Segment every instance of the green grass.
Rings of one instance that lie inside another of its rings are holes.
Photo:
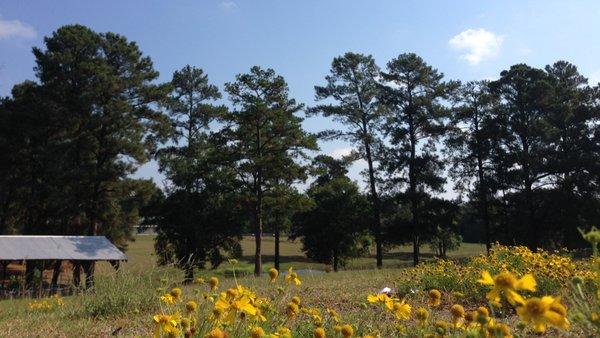
[[[39,337],[109,336],[114,332],[123,336],[148,336],[152,327],[151,318],[158,309],[158,288],[176,286],[182,279],[181,271],[170,267],[157,267],[153,247],[153,236],[142,235],[129,245],[127,253],[129,260],[118,275],[109,264],[99,263],[95,292],[65,298],[66,305],[46,313],[31,313],[27,308],[28,299],[0,301],[0,336]],[[367,294],[376,292],[386,286],[392,286],[401,268],[410,265],[412,261],[412,247],[398,247],[385,255],[383,270],[374,270],[375,262],[373,257],[360,258],[350,262],[346,271],[335,273],[318,273],[302,272],[302,287],[287,289],[286,298],[293,293],[301,296],[305,304],[322,308],[329,307],[337,309],[346,320],[362,327],[367,332],[373,324],[378,322],[380,313],[361,308]],[[297,270],[324,270],[325,265],[308,261],[303,255],[299,242],[282,241],[281,245],[282,271],[292,265]],[[249,237],[242,240],[243,254],[237,268],[238,276],[252,271],[254,244],[253,238]],[[237,279],[242,284],[250,287],[260,294],[273,294],[275,287],[267,282],[267,277],[255,278],[250,275]],[[198,275],[208,276],[221,275],[222,289],[234,285],[234,279],[222,277],[229,276],[231,267],[227,262],[215,270],[201,270]],[[477,244],[464,244],[461,249],[450,254],[455,258],[467,257],[483,252],[484,247]],[[272,266],[274,245],[273,238],[264,238],[264,270]],[[434,255],[424,246],[422,259],[431,259]],[[185,295],[193,295],[196,286],[184,286]]]
[[[129,261],[123,265],[125,270],[133,272],[141,272],[155,267],[156,259],[154,252],[154,235],[138,235],[128,248],[127,253]],[[302,252],[300,241],[293,241],[283,240],[280,244],[281,270],[285,270],[292,266],[296,269],[303,270],[325,270],[326,265],[309,261]],[[384,255],[384,268],[404,268],[412,265],[412,245],[395,247]],[[243,255],[239,260],[239,264],[237,268],[239,276],[253,272],[254,256],[254,238],[246,235],[241,242]],[[473,256],[485,252],[484,244],[463,243],[459,250],[448,253],[450,258],[459,259]],[[274,256],[274,237],[264,237],[262,250],[263,270],[266,271],[273,266]],[[358,270],[375,269],[376,265],[375,256],[372,252],[370,257],[362,257],[351,260],[345,268],[347,270]],[[222,276],[230,276],[230,267],[227,263],[214,270],[200,271],[200,274],[212,274]],[[434,253],[426,246],[422,246],[420,259],[425,261],[434,259]],[[113,269],[108,263],[100,263],[98,267],[99,274],[113,274]]]

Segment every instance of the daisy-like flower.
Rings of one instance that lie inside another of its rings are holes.
[[[336,310],[334,309],[329,308],[328,307],[327,312],[333,321],[337,324],[340,322],[340,317]]]
[[[186,309],[189,313],[197,311],[196,310],[198,305],[197,304],[195,301],[188,301],[186,304]]]
[[[354,330],[351,325],[347,324],[346,324],[341,327],[341,333],[344,338],[349,338],[353,336],[354,334]]]
[[[293,283],[296,285],[301,285],[301,281],[299,277],[296,272],[294,272],[292,267],[290,267],[288,271],[288,273],[285,277],[285,282],[289,284]]]
[[[257,327],[252,328],[250,332],[250,334],[251,338],[261,338],[265,336],[266,334],[264,330],[260,327],[256,326]]]
[[[270,268],[268,271],[268,272],[270,279],[271,282],[275,282],[275,281],[279,275],[279,271],[278,270],[274,268]]]
[[[286,309],[286,314],[289,319],[293,319],[299,312],[300,311],[298,305],[295,303],[291,302],[287,304]]]
[[[317,338],[324,338],[326,337],[325,330],[321,327],[317,327],[313,332],[314,337]]]
[[[452,316],[453,320],[453,324],[455,328],[456,328],[460,327],[465,316],[465,311],[463,307],[459,304],[455,304],[450,308],[450,312]]]
[[[393,306],[392,312],[393,312],[397,319],[406,320],[410,318],[412,309],[410,305],[406,303],[405,303],[403,299],[402,301],[394,303]]]
[[[209,281],[209,284],[212,291],[216,290],[219,284],[219,279],[216,277],[211,277]]]
[[[532,274],[528,274],[519,279],[518,279],[508,272],[503,272],[493,277],[491,275],[488,271],[482,271],[482,278],[478,282],[483,285],[492,286],[492,290],[486,294],[486,298],[494,305],[500,305],[501,297],[504,294],[509,303],[514,306],[519,306],[524,304],[524,299],[517,291],[523,290],[530,291],[535,291],[537,286],[536,282]]]
[[[160,297],[160,300],[166,304],[171,305],[172,305],[176,303],[176,299],[170,294],[164,294],[164,295]]]
[[[570,324],[567,318],[567,311],[565,306],[561,304],[559,299],[556,299],[550,296],[545,296],[541,298],[534,297],[526,300],[523,305],[517,308],[517,313],[523,322],[533,325],[533,328],[536,333],[544,333],[549,325],[561,329],[569,329]]]
[[[292,333],[290,329],[286,327],[280,327],[276,332],[270,335],[270,338],[292,338]]]
[[[434,307],[436,307],[440,305],[441,303],[441,293],[439,290],[435,289],[431,289],[428,293],[428,305]]]
[[[388,310],[392,310],[393,308],[394,301],[391,297],[384,293],[378,293],[380,294],[372,295],[368,295],[366,300],[370,303],[381,303],[385,305]]]
[[[182,291],[181,289],[176,287],[177,288],[173,288],[170,292],[170,294],[175,300],[179,300],[180,299],[182,295]]]
[[[416,316],[415,316],[418,322],[418,325],[422,327],[426,326],[428,318],[429,318],[429,313],[426,308],[421,307],[416,310]]]
[[[228,338],[229,336],[230,335],[226,332],[218,328],[215,328],[213,329],[205,335],[205,338]]]
[[[492,337],[494,337],[513,338],[511,331],[509,326],[503,323],[498,323],[488,328],[488,331]]]

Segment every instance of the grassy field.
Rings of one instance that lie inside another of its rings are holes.
[[[181,272],[171,267],[157,267],[153,247],[153,235],[138,235],[127,251],[129,260],[118,275],[109,264],[99,263],[95,293],[69,297],[65,297],[65,305],[52,311],[34,312],[28,310],[28,299],[0,301],[0,336],[15,337],[61,337],[118,335],[123,336],[148,336],[152,327],[151,316],[158,308],[158,288],[178,285],[182,278]],[[397,248],[386,254],[383,270],[373,270],[375,263],[374,258],[366,257],[351,261],[343,272],[335,273],[322,273],[325,265],[308,261],[303,255],[299,242],[283,241],[281,245],[282,270],[292,266],[300,271],[303,282],[302,290],[297,292],[308,305],[334,307],[347,317],[359,322],[368,320],[353,312],[365,299],[366,294],[376,292],[386,286],[391,286],[401,267],[409,266],[412,260],[410,247]],[[236,269],[238,276],[244,276],[237,281],[253,288],[258,292],[273,292],[273,286],[265,283],[266,277],[258,279],[251,276],[254,242],[250,236],[242,240],[243,254]],[[227,262],[215,270],[198,270],[198,276],[220,276],[224,287],[232,286],[234,282],[231,277],[231,266]],[[483,252],[484,246],[476,244],[464,244],[461,249],[451,254],[454,258],[466,257]],[[274,245],[273,238],[264,238],[264,264],[265,270],[272,266]],[[431,259],[434,255],[424,246],[422,259]],[[184,286],[184,292],[191,294],[194,286]]]
[[[151,235],[137,235],[135,241],[128,246],[127,254],[129,261],[124,265],[125,271],[138,272],[154,268],[156,260],[153,247],[155,238]],[[280,243],[281,269],[285,270],[290,266],[300,270],[325,270],[325,265],[309,261],[301,250],[301,243],[297,241],[289,241],[285,240]],[[412,266],[412,246],[401,246],[390,250],[384,257],[384,268],[400,268]],[[239,275],[249,274],[253,271],[254,249],[254,238],[246,235],[241,241],[243,253],[237,268]],[[459,259],[476,255],[485,252],[484,244],[464,243],[459,250],[448,253],[451,258]],[[266,236],[263,240],[263,263],[265,272],[273,265],[274,243],[274,238]],[[370,257],[365,257],[354,259],[348,263],[345,269],[350,270],[363,270],[375,268],[375,257],[373,253]],[[221,276],[230,275],[230,268],[228,264],[224,264],[214,271],[200,271],[201,275],[207,273]],[[430,260],[434,258],[434,253],[426,246],[422,246],[421,251],[421,260]],[[98,268],[100,273],[113,274],[113,269],[109,264],[101,263]]]

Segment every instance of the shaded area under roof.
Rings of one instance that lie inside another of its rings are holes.
[[[123,261],[127,260],[126,255],[114,245],[105,236],[0,236],[0,260],[82,260],[105,261]]]

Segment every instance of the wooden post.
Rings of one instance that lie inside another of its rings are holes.
[[[78,288],[80,286],[81,278],[81,263],[78,261],[73,261],[74,268],[73,269],[73,285]]]
[[[85,281],[85,285],[86,289],[91,289],[94,285],[94,279],[95,261],[86,261],[84,265]]]
[[[53,269],[53,273],[51,283],[51,289],[53,289],[57,288],[58,284],[58,280],[60,275],[62,263],[62,260],[56,260],[54,263]]]

